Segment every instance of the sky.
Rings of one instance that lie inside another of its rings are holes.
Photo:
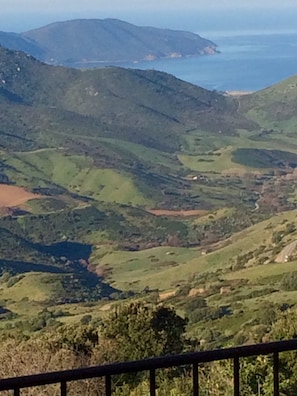
[[[255,8],[275,7],[277,8],[292,7],[296,6],[296,0],[240,0],[167,0],[86,0],[82,1],[64,0],[0,0],[1,8],[1,12],[14,11],[44,11],[53,12],[56,10],[80,10],[85,9],[93,10],[104,9],[108,10],[127,9],[138,9],[142,10],[157,9],[177,9],[212,8],[234,7]]]
[[[204,30],[212,29],[216,24],[218,28],[233,24],[238,27],[249,24],[270,24],[271,27],[282,22],[282,15],[292,19],[290,23],[295,25],[292,15],[296,15],[297,7],[297,0],[173,0],[42,0],[0,0],[1,11],[0,18],[0,30],[19,32],[39,27],[52,22],[80,18],[104,18],[108,17],[122,19],[135,24],[174,28],[191,30],[195,30],[195,26]],[[287,23],[283,19],[283,26]]]

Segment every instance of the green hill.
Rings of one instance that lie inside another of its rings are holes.
[[[277,122],[282,123],[291,119],[296,116],[297,76],[292,77],[272,86],[248,96],[240,98],[244,110],[247,111],[250,116],[254,118],[259,118],[262,122],[273,123]]]
[[[47,66],[20,52],[13,52],[0,48],[0,56],[3,66],[0,72],[0,93],[1,121],[0,140],[5,161],[1,178],[32,188],[57,187],[98,199],[153,207],[158,202],[166,207],[183,205],[192,208],[191,197],[199,196],[200,206],[204,206],[204,193],[197,193],[197,188],[183,178],[188,172],[175,154],[189,146],[188,140],[197,129],[215,135],[218,130],[226,136],[234,136],[237,128],[252,128],[254,124],[237,113],[237,104],[234,99],[191,85],[165,73],[154,71],[127,70],[119,68],[109,68],[83,72],[78,70]],[[106,185],[108,178],[111,182],[107,190]],[[121,193],[114,198],[117,188]]]
[[[274,288],[281,303],[287,295],[282,294],[282,273],[293,270],[292,263],[277,266],[273,261],[282,248],[296,237],[295,211],[297,200],[295,106],[297,91],[291,79],[267,90],[243,97],[231,97],[191,85],[165,73],[109,67],[104,69],[83,71],[46,65],[23,53],[0,48],[0,151],[0,182],[9,185],[20,186],[36,194],[25,200],[9,202],[9,193],[3,194],[0,183],[0,231],[2,242],[0,252],[0,297],[2,306],[11,311],[11,324],[18,321],[32,305],[31,316],[45,307],[55,307],[59,304],[81,304],[80,315],[84,309],[83,304],[92,304],[103,299],[118,299],[137,293],[155,299],[157,288],[163,297],[169,292],[178,292],[171,300],[182,312],[187,312],[187,304],[190,300],[189,289],[207,288],[205,298],[214,316],[201,322],[192,317],[190,330],[192,334],[211,322],[222,334],[230,324],[233,336],[239,332],[238,326],[256,317],[255,310],[248,310],[250,301],[263,292],[259,307],[269,298],[275,278],[278,283]],[[245,301],[241,304],[247,312],[242,318],[234,302],[238,295]],[[219,316],[221,300],[234,314]],[[220,287],[231,287],[230,295],[220,296]],[[277,105],[281,112],[278,116],[275,111]]]

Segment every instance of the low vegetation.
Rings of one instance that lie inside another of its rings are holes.
[[[1,376],[5,377],[13,371],[16,375],[23,375],[28,373],[78,367],[82,366],[106,363],[112,361],[136,359],[196,349],[204,348],[183,336],[187,321],[181,317],[171,308],[167,306],[138,301],[123,305],[113,310],[98,323],[89,318],[88,324],[82,323],[78,325],[58,325],[55,315],[46,310],[36,318],[35,325],[39,326],[43,321],[48,321],[48,329],[37,336],[26,337],[22,332],[3,333],[1,342]],[[272,393],[272,362],[266,357],[246,358],[241,367],[241,391],[251,395],[260,394],[266,396]],[[232,362],[222,361],[203,365],[200,369],[199,381],[202,394],[207,394],[210,390],[214,396],[232,393]],[[164,370],[157,375],[158,392],[162,395],[170,394],[188,396],[192,394],[192,381],[190,369],[186,368]],[[257,334],[265,336],[267,340],[291,337],[296,333],[295,319],[296,311],[271,310],[269,312],[274,314],[274,324],[266,322],[257,326]],[[113,393],[117,395],[141,395],[149,390],[148,378],[144,372],[133,375],[127,374],[115,377],[113,383]],[[281,373],[280,384],[285,394],[293,395],[296,387],[296,372],[295,353],[281,355],[279,364]],[[99,379],[83,381],[78,381],[70,384],[69,388],[72,393],[77,395],[87,391],[89,395],[104,395],[104,383]],[[56,391],[56,386],[48,386],[27,391],[23,394],[37,395],[41,393],[48,396]],[[199,303],[188,305],[188,309],[205,309],[205,304],[201,298]],[[240,339],[245,339],[243,333]],[[17,359],[21,355],[23,359]]]
[[[60,353],[66,352],[68,368],[118,359],[141,358],[144,347],[121,349],[118,345],[127,345],[122,328],[128,315],[140,315],[152,341],[160,329],[150,327],[159,313],[178,324],[178,340],[176,352],[193,348],[211,348],[292,337],[293,321],[285,334],[280,334],[281,324],[295,317],[297,290],[296,281],[297,199],[296,154],[293,107],[294,79],[253,95],[233,98],[192,86],[164,73],[127,70],[114,68],[84,72],[46,66],[23,54],[0,50],[3,67],[0,82],[0,117],[1,121],[0,204],[0,325],[3,336],[3,351],[9,352],[7,345],[13,345],[15,353],[28,353],[42,343],[44,350],[52,354],[51,363],[37,366],[49,371],[53,365],[64,368]],[[242,379],[247,394],[269,395],[269,362],[247,361],[248,375]],[[218,378],[228,378],[229,364],[205,367],[202,377],[211,384],[218,383]],[[148,384],[142,376],[136,383],[122,377],[118,393],[139,395]],[[188,372],[171,377],[172,394],[187,395]],[[170,353],[167,333],[151,344],[150,354]],[[288,112],[270,120],[271,115],[287,89]],[[284,375],[284,394],[294,395],[295,377]],[[61,344],[62,335],[80,328],[83,341],[76,338]],[[114,335],[107,326],[117,318],[123,318]],[[284,372],[292,373],[295,366],[288,360],[283,360]],[[166,376],[160,379],[160,393],[169,386]],[[134,347],[144,338],[135,327]],[[255,385],[255,377],[258,369],[264,374]],[[26,368],[20,365],[17,374],[26,373]],[[230,385],[222,381],[225,390]]]

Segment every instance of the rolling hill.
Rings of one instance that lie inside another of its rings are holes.
[[[292,77],[272,86],[257,92],[244,98],[242,98],[241,103],[245,112],[247,113],[249,117],[254,119],[266,126],[273,128],[274,127],[285,130],[291,128],[291,133],[296,125],[296,96],[297,80],[296,75]]]
[[[153,71],[134,71],[114,67],[90,71],[82,71],[45,65],[20,52],[11,52],[2,48],[0,52],[0,58],[3,65],[0,72],[0,85],[1,127],[0,140],[3,150],[9,151],[8,155],[3,154],[2,179],[20,183],[28,188],[55,187],[69,189],[73,193],[81,192],[89,196],[119,202],[153,206],[158,202],[167,207],[172,202],[177,206],[183,205],[192,209],[191,197],[198,194],[191,191],[193,186],[183,177],[188,173],[175,154],[186,147],[192,131],[199,129],[215,135],[218,130],[226,136],[233,136],[238,128],[251,128],[255,125],[237,112],[237,102],[232,98],[191,85],[164,73]],[[105,190],[108,172],[115,181],[113,185],[116,190],[122,183],[121,194],[114,198],[114,192]],[[204,194],[199,193],[198,200],[203,209]],[[72,183],[67,181],[67,171],[73,176]],[[128,195],[124,191],[125,187],[136,193]],[[189,190],[187,195],[182,191]]]
[[[102,63],[109,64],[115,64],[119,62],[129,62],[162,58],[194,56],[216,53],[216,45],[209,40],[205,39],[194,33],[149,27],[141,27],[116,19],[83,19],[55,23],[20,34],[1,32],[0,37],[0,44],[10,49],[21,50],[30,54],[47,63],[77,67],[87,67]]]
[[[199,323],[193,317],[189,331],[193,334],[209,320],[226,339],[224,331],[230,325],[234,336],[240,331],[239,327],[258,315],[254,309],[248,310],[250,302],[260,295],[259,306],[264,307],[266,300],[283,302],[288,295],[283,293],[283,273],[293,271],[293,264],[289,262],[282,266],[273,262],[282,248],[296,238],[297,175],[297,151],[294,108],[297,91],[294,78],[266,90],[242,97],[233,97],[196,87],[162,72],[133,70],[114,67],[84,71],[43,64],[22,52],[0,48],[0,179],[7,195],[0,194],[1,273],[0,284],[1,306],[13,313],[12,324],[28,314],[23,311],[32,305],[35,311],[68,303],[68,314],[78,302],[82,313],[85,304],[130,296],[134,293],[153,297],[157,290],[162,297],[171,295],[172,301],[182,312],[186,312],[191,290],[207,290],[202,293],[215,316]],[[242,315],[235,302],[238,296],[244,300],[241,306],[247,313]],[[220,297],[220,287],[230,288],[226,296]],[[220,300],[227,306],[224,316],[220,308]],[[7,202],[10,192],[14,199]],[[18,192],[24,197],[18,202]],[[265,272],[263,282],[258,280]]]

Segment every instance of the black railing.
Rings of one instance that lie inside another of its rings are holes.
[[[274,396],[279,396],[279,353],[289,351],[297,350],[297,339],[294,340],[282,341],[251,345],[222,349],[189,353],[129,362],[111,364],[71,370],[54,372],[13,378],[8,378],[0,380],[0,391],[12,390],[14,396],[20,396],[20,389],[52,384],[60,384],[60,396],[67,396],[67,383],[74,381],[95,378],[105,378],[105,396],[112,396],[112,376],[123,374],[145,371],[149,371],[150,391],[150,396],[156,396],[156,370],[187,365],[192,365],[193,391],[193,396],[199,396],[199,364],[228,359],[233,360],[233,374],[234,396],[240,396],[240,358],[262,355],[273,354],[273,382]]]

